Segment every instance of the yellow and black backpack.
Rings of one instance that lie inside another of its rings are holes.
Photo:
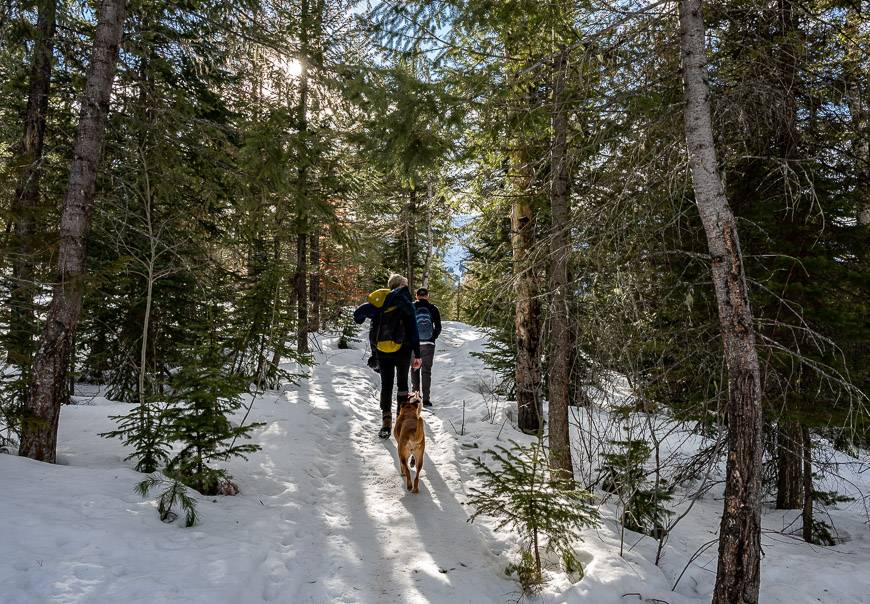
[[[393,353],[400,349],[405,339],[405,322],[401,308],[398,303],[385,307],[386,299],[392,290],[386,289],[380,289],[369,294],[368,301],[377,308],[381,309],[378,318],[378,325],[376,337],[376,346],[379,351],[386,353]]]

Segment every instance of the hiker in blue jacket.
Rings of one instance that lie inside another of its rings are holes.
[[[412,387],[414,391],[421,392],[424,407],[432,407],[430,395],[431,377],[431,372],[434,359],[436,341],[442,330],[440,313],[438,307],[429,302],[429,292],[427,288],[419,288],[416,293],[415,307],[417,324],[420,339],[421,359],[422,363],[421,368],[412,370]]]
[[[387,289],[378,289],[368,295],[368,302],[355,309],[354,319],[357,324],[364,322],[366,318],[373,320],[369,338],[373,345],[381,379],[380,405],[382,413],[382,425],[378,435],[382,438],[389,438],[392,426],[392,417],[391,408],[394,379],[397,387],[397,414],[399,406],[409,398],[408,384],[409,370],[412,365],[415,370],[421,366],[420,338],[418,332],[414,307],[411,300],[407,279],[400,275],[394,274],[389,277]]]

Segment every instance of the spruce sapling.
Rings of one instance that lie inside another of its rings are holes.
[[[580,528],[597,525],[598,512],[591,502],[594,497],[572,478],[551,478],[542,444],[537,441],[526,447],[512,441],[509,449],[501,446],[484,451],[498,464],[495,471],[479,459],[473,461],[483,482],[481,488],[471,488],[469,502],[475,509],[470,521],[481,515],[489,516],[497,520],[497,529],[508,527],[518,531],[525,545],[525,550],[519,563],[510,565],[505,572],[516,572],[524,589],[533,592],[543,581],[541,569],[540,542],[543,536],[547,541],[544,551],[551,551],[559,555],[568,573],[582,571],[571,545]]]
[[[136,471],[147,473],[155,472],[169,461],[169,453],[171,449],[171,441],[169,431],[166,426],[167,408],[166,404],[147,399],[132,408],[128,414],[109,417],[118,422],[118,429],[99,434],[108,438],[120,438],[125,446],[132,447],[133,451],[124,460],[136,459]]]
[[[189,361],[169,380],[172,390],[168,413],[172,439],[180,441],[182,448],[168,464],[166,473],[204,494],[231,493],[237,490],[229,483],[229,476],[224,469],[213,468],[209,464],[216,461],[225,461],[233,457],[241,457],[247,459],[246,455],[260,449],[259,444],[236,444],[237,439],[249,439],[251,431],[264,424],[258,423],[234,426],[228,418],[242,407],[241,394],[246,391],[250,382],[246,376],[240,376],[228,371],[224,356],[216,345],[207,343],[190,350]]]
[[[651,455],[651,448],[644,440],[610,441],[619,449],[603,455],[604,460],[602,466],[602,489],[618,496],[623,510],[620,519],[622,528],[657,537],[664,529],[667,519],[672,514],[663,505],[672,499],[671,492],[663,479],[658,485],[647,482],[644,465]]]

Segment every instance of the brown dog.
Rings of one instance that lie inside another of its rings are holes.
[[[399,457],[401,474],[405,479],[407,489],[415,493],[419,493],[419,481],[425,447],[424,425],[421,416],[422,400],[419,394],[415,392],[410,395],[408,402],[401,403],[394,431]],[[408,461],[412,453],[416,467],[416,476],[412,483]]]

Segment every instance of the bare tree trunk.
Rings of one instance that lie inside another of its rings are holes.
[[[554,477],[573,478],[573,471],[569,433],[568,416],[570,397],[571,329],[569,313],[569,291],[568,266],[570,251],[569,162],[567,144],[568,123],[564,95],[567,64],[567,53],[563,50],[557,62],[552,93],[553,106],[552,125],[550,206],[551,210],[550,277],[551,293],[549,375],[549,466]]]
[[[300,232],[297,237],[297,267],[294,279],[294,286],[297,302],[297,352],[302,353],[309,353],[308,336],[308,301],[306,277],[307,236]]]
[[[417,244],[416,239],[416,230],[414,222],[416,218],[417,209],[416,198],[417,193],[416,187],[412,186],[409,192],[409,198],[407,208],[407,214],[405,222],[406,252],[406,275],[410,291],[414,292],[416,287],[415,270],[415,261]]]
[[[310,236],[310,278],[309,289],[310,311],[309,330],[315,332],[320,330],[322,325],[321,261],[320,236],[320,228],[313,226]],[[314,38],[309,45],[312,66],[321,71],[323,67],[323,37],[322,33],[325,4],[324,0],[315,0],[314,7],[314,13],[311,20],[311,35],[305,39]],[[315,94],[312,99],[311,110],[316,119],[320,114],[320,98]]]
[[[725,503],[720,529],[718,567],[712,604],[757,604],[759,595],[760,579],[761,439],[760,376],[751,311],[736,223],[719,177],[710,112],[705,50],[704,27],[700,0],[681,0],[679,10],[682,65],[686,105],[684,114],[686,135],[695,199],[707,238],[712,264],[712,278],[717,301],[724,355],[728,372],[729,397],[727,413],[728,425],[728,453],[726,471]]]
[[[793,420],[782,420],[777,427],[776,432],[777,464],[777,492],[776,509],[799,509],[803,504],[802,450],[803,436],[800,423]]]
[[[862,74],[866,74],[866,57],[861,52],[859,44],[855,44],[854,50],[849,53],[845,77],[847,102],[852,126],[852,149],[857,175],[855,187],[857,199],[856,218],[859,225],[870,226],[870,101],[866,85],[866,79],[862,79]],[[860,24],[865,17],[858,8],[860,2],[849,6],[846,22],[846,37],[850,40],[860,40]]]
[[[812,445],[809,428],[803,425],[802,430],[803,452],[803,491],[804,493],[802,515],[803,527],[802,532],[804,540],[808,543],[813,543],[813,487],[812,464],[811,454],[812,450]]]
[[[11,251],[13,255],[12,277],[14,283],[10,301],[10,329],[7,358],[9,362],[19,366],[23,372],[29,371],[33,348],[33,337],[36,327],[34,312],[35,279],[33,235],[39,230],[35,224],[40,198],[40,179],[52,68],[52,58],[56,25],[56,0],[39,0],[37,22],[30,73],[30,87],[24,121],[24,130],[20,144],[12,163],[21,169],[12,204],[11,211],[14,224],[14,236]]]
[[[86,253],[85,242],[90,223],[97,171],[101,157],[112,85],[125,16],[126,0],[103,0],[100,7],[99,18],[94,40],[91,63],[86,80],[67,191],[64,201],[60,227],[59,279],[54,288],[52,300],[31,373],[31,388],[25,403],[25,411],[19,453],[23,456],[53,463],[56,459],[56,441],[60,407],[69,397],[67,378],[76,328],[81,312]]]
[[[313,332],[319,331],[321,327],[322,317],[320,285],[320,244],[319,231],[315,228],[311,234],[310,249],[310,288],[309,295],[311,310],[309,325],[309,330]]]
[[[158,254],[157,249],[157,244],[153,227],[151,206],[152,198],[147,161],[142,156],[144,177],[144,200],[145,223],[149,244],[149,253],[144,272],[146,280],[146,305],[142,330],[142,340],[140,350],[140,363],[138,381],[138,393],[139,403],[144,413],[146,406],[147,355],[154,283],[160,277],[155,272]]]
[[[308,124],[307,117],[308,107],[310,50],[308,37],[309,23],[309,0],[302,0],[300,20],[301,71],[300,76],[300,95],[298,107],[298,118],[299,131],[305,155],[302,159],[298,172],[297,222],[298,229],[297,244],[297,263],[294,284],[297,301],[297,351],[304,354],[309,352],[308,337],[308,296],[306,279],[307,275],[307,241],[308,221],[306,215],[308,203],[307,165],[309,151],[307,137]]]
[[[540,390],[541,380],[540,357],[540,308],[536,270],[531,253],[534,243],[534,211],[528,190],[532,179],[526,150],[521,148],[514,153],[512,169],[518,179],[514,192],[511,211],[513,268],[516,287],[515,334],[517,347],[515,377],[518,412],[518,428],[527,433],[539,433],[542,428]]]
[[[426,221],[426,246],[427,244],[424,266],[424,270],[421,281],[421,287],[428,289],[431,272],[431,265],[434,252],[434,247],[432,221],[433,202],[432,187],[431,180],[427,184]]]

